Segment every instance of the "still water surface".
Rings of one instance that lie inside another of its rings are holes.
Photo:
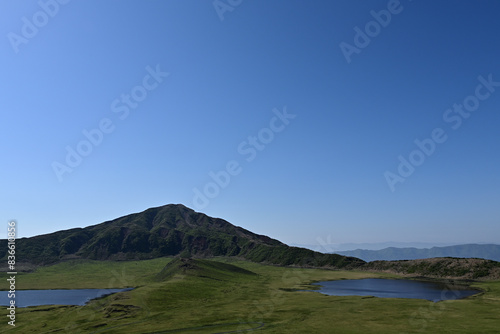
[[[402,298],[425,299],[435,302],[443,300],[451,300],[465,298],[480,292],[467,287],[433,282],[409,280],[385,279],[360,279],[356,280],[345,280],[325,281],[312,284],[317,285],[321,288],[315,291],[328,295],[343,296],[372,296],[384,298]]]
[[[59,290],[19,290],[15,292],[15,307],[23,307],[45,305],[79,305],[81,306],[93,299],[119,292],[133,290],[129,288],[130,289],[81,289]],[[0,306],[8,306],[11,299],[8,298],[8,291],[0,291]]]

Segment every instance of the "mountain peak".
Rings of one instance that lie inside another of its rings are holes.
[[[265,235],[259,235],[219,218],[213,218],[193,210],[181,204],[170,204],[162,206],[150,208],[138,213],[130,214],[110,221],[80,229],[72,229],[18,240],[19,258],[28,259],[31,264],[39,265],[52,263],[69,258],[81,258],[99,260],[115,260],[142,259],[177,255],[202,257],[221,256],[234,256],[246,258],[253,261],[289,265],[327,266],[336,267],[356,266],[365,262],[358,259],[332,254],[323,254],[300,248],[290,247]],[[7,257],[6,239],[0,242],[0,257]]]

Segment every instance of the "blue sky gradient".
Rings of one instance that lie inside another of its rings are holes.
[[[1,116],[0,217],[6,224],[0,237],[6,237],[8,220],[17,219],[20,237],[91,225],[164,204],[179,203],[256,232],[293,244],[385,242],[389,241],[439,243],[499,242],[500,224],[500,48],[498,41],[500,4],[495,1],[309,1],[287,0],[153,1],[40,0],[0,3],[0,50],[2,73],[0,84]],[[401,176],[401,159],[414,164],[412,172]],[[447,140],[428,144],[436,128]],[[428,155],[415,144],[415,139],[427,143]],[[68,148],[82,155],[67,162]],[[353,52],[346,55],[340,45],[348,45]],[[83,132],[93,134],[94,144]],[[453,107],[466,103],[460,112]],[[209,173],[219,175],[218,184]],[[197,190],[206,198],[196,199]]]

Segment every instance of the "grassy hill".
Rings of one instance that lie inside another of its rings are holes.
[[[187,333],[208,334],[255,330],[256,333],[445,333],[497,333],[500,326],[498,311],[500,307],[500,282],[477,282],[472,285],[484,293],[462,300],[434,303],[426,300],[345,296],[329,296],[299,290],[311,289],[310,282],[327,280],[396,277],[394,274],[357,271],[310,269],[264,265],[232,258],[196,259],[159,258],[139,261],[109,261],[73,260],[38,268],[35,272],[18,274],[18,289],[29,289],[90,287],[101,288],[135,286],[135,289],[95,300],[84,306],[40,306],[17,309],[16,328],[1,327],[0,333],[81,333],[132,334]],[[158,275],[162,272],[168,275],[159,279]]]
[[[180,205],[167,205],[84,228],[67,230],[17,241],[17,256],[31,272],[19,272],[16,278],[17,290],[29,289],[116,288],[134,287],[134,289],[94,300],[84,306],[38,306],[16,309],[17,326],[0,328],[0,332],[39,333],[194,333],[202,334],[258,331],[264,333],[362,333],[411,333],[415,332],[496,333],[500,325],[497,311],[500,306],[500,281],[490,281],[500,278],[500,263],[489,260],[444,258],[404,261],[378,261],[367,263],[359,259],[333,254],[324,254],[301,248],[288,246],[269,237],[256,234],[218,218],[212,218]],[[302,290],[312,289],[311,282],[337,279],[394,278],[403,276],[417,276],[477,279],[472,286],[484,292],[463,300],[434,303],[424,300],[392,299],[352,296],[327,296]],[[0,252],[6,250],[5,240],[0,240]],[[5,282],[5,271],[0,276]]]
[[[194,257],[198,259],[188,263],[199,267],[204,265],[200,258],[230,257],[262,263],[286,266],[386,271],[400,274],[436,277],[452,277],[482,279],[498,277],[500,263],[492,261],[475,259],[467,261],[463,259],[432,259],[405,261],[379,261],[367,263],[355,257],[348,257],[336,254],[325,254],[302,248],[288,246],[279,241],[263,235],[256,234],[218,218],[213,218],[180,205],[172,204],[147,210],[84,228],[78,228],[17,240],[16,249],[18,271],[30,271],[41,265],[46,265],[75,259],[98,260],[135,260],[159,258],[169,256]],[[0,240],[0,266],[6,266],[7,240]]]
[[[179,257],[168,263],[165,266],[158,274],[155,278],[159,281],[167,280],[175,277],[179,277],[183,278],[187,275],[192,276],[203,277],[223,281],[231,280],[238,276],[251,276],[256,274],[250,271],[228,263],[219,262],[201,259],[181,258]]]
[[[453,278],[473,280],[500,280],[500,262],[482,259],[456,258],[433,258],[431,259],[393,261],[373,261],[366,264],[361,268],[368,270],[372,270],[380,272],[388,272],[416,276],[421,276],[439,278]]]
[[[244,258],[252,261],[283,265],[292,265],[339,268],[353,268],[361,265],[365,262],[356,258],[342,256],[335,254],[324,254],[301,248],[287,246],[279,241],[263,235],[256,234],[218,218],[213,218],[201,213],[196,212],[182,205],[170,205],[148,209],[140,213],[131,214],[120,218],[84,228],[78,228],[17,240],[16,246],[18,269],[49,264],[68,259],[117,260],[145,259],[179,255],[186,257],[192,256],[201,257],[226,256]],[[7,240],[0,240],[0,259],[6,264]]]

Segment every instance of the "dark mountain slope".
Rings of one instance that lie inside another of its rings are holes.
[[[364,261],[354,258],[331,254],[324,254],[305,249],[287,246],[279,241],[263,235],[259,235],[231,224],[223,219],[215,218],[194,211],[182,205],[170,205],[147,209],[140,213],[132,214],[96,225],[83,228],[77,228],[29,238],[23,238],[16,241],[17,262],[39,265],[49,264],[69,258],[82,258],[100,260],[113,259],[117,260],[150,258],[173,255],[205,257],[216,256],[238,256],[252,261],[283,265],[296,265],[341,268],[353,268],[362,265]],[[0,257],[6,260],[7,240],[0,240]]]

